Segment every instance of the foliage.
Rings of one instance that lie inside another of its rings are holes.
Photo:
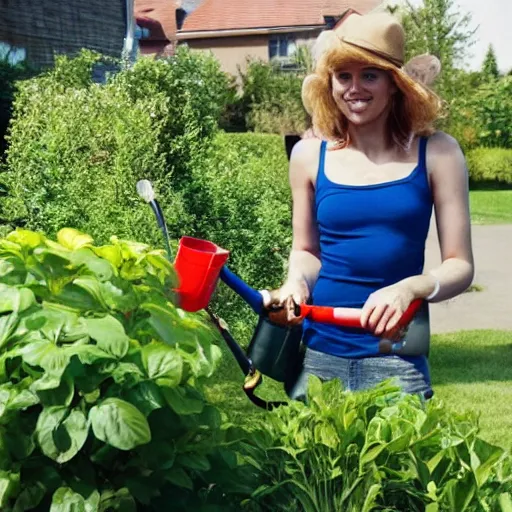
[[[202,166],[194,171],[190,189],[187,193],[191,204],[195,204],[194,213],[197,225],[196,236],[210,240],[230,251],[228,265],[249,284],[257,289],[265,288],[270,289],[281,285],[291,244],[291,195],[288,181],[287,162],[283,139],[277,135],[248,133],[244,134],[226,134],[220,133],[213,143],[209,157]],[[239,323],[240,329],[234,329],[235,335],[248,342],[251,320],[257,319],[247,306],[224,286],[219,284],[212,306],[231,324]]]
[[[301,93],[302,81],[304,77],[304,72],[300,67],[298,72],[280,70],[279,65],[265,63],[261,61],[253,60],[248,63],[247,70],[242,76],[243,95],[241,101],[245,111],[247,127],[256,131],[281,134],[290,133],[301,133],[306,129],[307,121],[307,114],[302,106]],[[305,52],[300,52],[301,59],[306,59]]]
[[[475,30],[471,29],[472,19],[470,14],[459,12],[458,7],[454,0],[425,0],[417,7],[407,0],[403,9],[400,10],[400,17],[407,35],[406,60],[426,52],[436,56],[440,59],[443,70],[436,85],[436,89],[442,97],[450,98],[455,96],[452,71],[457,68],[462,67],[468,54],[468,50],[474,42],[474,36]]]
[[[512,185],[512,149],[488,148],[478,148],[469,152],[466,158],[469,171],[470,182],[476,186],[479,184],[491,183],[497,186],[501,185],[508,186]]]
[[[179,510],[199,510],[206,501],[228,504],[221,494],[244,486],[236,480],[237,463],[223,445],[233,435],[218,411],[203,398],[202,384],[215,371],[220,349],[212,343],[214,335],[199,315],[186,314],[173,306],[174,269],[161,252],[139,243],[112,238],[110,245],[94,246],[91,237],[71,229],[59,230],[56,242],[32,231],[16,230],[0,241],[0,439],[0,507],[2,511],[47,510],[54,512],[73,510],[103,511],[112,510],[161,510],[162,503],[174,503]],[[222,491],[215,484],[224,479]]]
[[[507,76],[496,80],[484,82],[477,90],[472,99],[471,105],[475,116],[474,120],[477,126],[482,127],[479,136],[479,141],[482,146],[512,148],[512,76]]]
[[[486,78],[491,79],[496,79],[500,77],[499,69],[498,67],[496,55],[494,49],[492,45],[489,45],[489,47],[485,57],[482,69],[482,73]]]
[[[254,444],[247,447],[247,454],[264,480],[251,497],[260,510],[313,512],[391,510],[424,511],[460,511],[501,510],[500,503],[510,502],[512,486],[511,460],[509,454],[479,438],[476,419],[470,414],[451,414],[435,400],[423,405],[417,396],[400,394],[398,389],[388,382],[364,392],[344,392],[336,379],[322,385],[317,378],[311,377],[308,395],[308,406],[298,402],[279,409],[255,424],[252,437]]]
[[[10,194],[2,203],[2,216],[10,229],[15,226],[24,226],[54,235],[61,226],[70,225],[90,233],[100,242],[107,242],[112,232],[122,237],[154,242],[161,240],[154,222],[147,222],[148,208],[135,195],[135,183],[142,178],[150,179],[161,196],[174,238],[192,229],[193,217],[185,212],[192,210],[192,205],[186,206],[181,187],[194,166],[199,166],[217,129],[217,119],[221,112],[227,79],[213,58],[193,53],[183,47],[174,58],[164,60],[140,59],[133,68],[122,70],[101,86],[91,82],[91,69],[100,56],[85,51],[75,59],[59,57],[53,70],[42,76],[24,82],[16,98],[7,162],[9,171],[2,178]]]

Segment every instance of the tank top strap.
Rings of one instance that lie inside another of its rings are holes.
[[[325,160],[327,144],[327,140],[322,140],[320,145],[319,162],[317,173],[316,182],[316,187],[317,191],[320,185],[321,186],[325,180]]]

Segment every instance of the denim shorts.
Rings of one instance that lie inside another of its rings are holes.
[[[355,359],[345,358],[324,353],[307,348],[302,369],[296,381],[288,392],[290,399],[304,400],[306,395],[306,388],[309,375],[314,375],[324,381],[339,378],[345,390],[356,391],[371,388],[385,380],[393,378],[397,378],[397,383],[406,394],[418,394],[423,399],[429,399],[434,395],[431,387],[424,374],[417,369],[414,364],[396,355]]]

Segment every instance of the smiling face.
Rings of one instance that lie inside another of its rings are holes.
[[[389,73],[382,69],[372,67],[362,64],[349,64],[332,74],[332,94],[337,105],[349,122],[356,125],[364,125],[372,122],[388,114],[391,107],[392,97],[397,89]]]

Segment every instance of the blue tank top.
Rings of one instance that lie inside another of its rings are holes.
[[[418,163],[412,173],[402,179],[371,185],[346,185],[332,182],[325,175],[326,140],[321,142],[320,159],[315,188],[315,209],[320,241],[321,269],[312,293],[312,304],[339,307],[350,307],[361,308],[372,292],[406,278],[423,272],[425,244],[429,228],[433,205],[426,167],[426,138],[420,138]],[[304,320],[304,343],[311,349],[342,357],[353,358],[379,356],[378,347],[379,338],[359,329],[335,326]],[[426,357],[404,357],[426,374]]]

